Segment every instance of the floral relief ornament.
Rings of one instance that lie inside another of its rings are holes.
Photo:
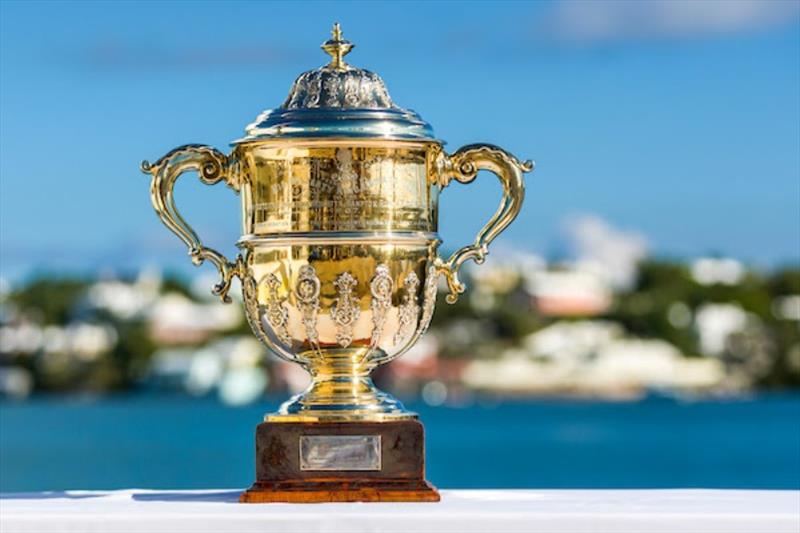
[[[388,311],[391,306],[391,298],[394,284],[390,274],[388,266],[382,264],[377,266],[375,274],[370,283],[370,289],[372,296],[371,305],[373,328],[371,340],[371,345],[376,346],[382,335],[385,324]]]
[[[309,343],[314,344],[318,344],[319,340],[317,330],[317,318],[320,308],[320,302],[319,298],[321,285],[319,279],[313,266],[309,265],[305,265],[300,268],[298,279],[295,286],[295,293],[302,316],[302,320]]]
[[[360,308],[358,302],[358,298],[354,296],[353,291],[358,281],[348,272],[344,272],[338,276],[334,283],[338,293],[338,298],[334,303],[331,310],[331,315],[333,320],[337,326],[336,339],[339,345],[344,348],[348,347],[353,341],[353,328],[360,315]]]
[[[266,316],[268,321],[276,335],[284,344],[291,345],[291,339],[287,328],[289,317],[289,313],[283,300],[278,297],[278,290],[282,285],[281,281],[273,272],[267,276],[266,282],[269,292]]]
[[[420,323],[420,332],[424,333],[430,325],[436,301],[439,272],[435,266],[429,266],[424,291],[424,297],[422,317]]]
[[[419,306],[417,302],[417,290],[419,286],[419,278],[413,270],[405,279],[403,284],[404,288],[404,293],[398,313],[398,319],[399,325],[393,339],[394,344],[398,344],[413,333],[415,322],[419,314]]]

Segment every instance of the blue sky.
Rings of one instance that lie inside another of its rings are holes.
[[[319,46],[336,20],[356,47],[347,59],[382,75],[395,102],[418,111],[453,150],[464,143],[490,142],[537,162],[521,217],[499,239],[500,248],[521,248],[545,255],[562,254],[566,248],[564,227],[577,216],[593,213],[618,228],[643,234],[655,255],[685,257],[720,252],[765,267],[800,259],[800,3],[787,1],[675,2],[401,3],[108,3],[1,2],[0,9],[0,249],[5,276],[25,271],[186,264],[183,246],[160,225],[149,203],[147,179],[137,171],[140,159],[155,159],[177,145],[196,141],[225,148],[262,109],[280,105],[296,75],[326,62]],[[239,200],[231,191],[186,179],[176,187],[179,206],[207,243],[231,254],[240,232]],[[441,197],[441,234],[450,248],[466,243],[495,209],[500,190],[489,177],[469,186],[453,185]]]

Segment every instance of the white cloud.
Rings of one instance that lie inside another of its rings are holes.
[[[602,219],[594,215],[581,215],[569,218],[565,225],[566,233],[576,258],[576,265],[582,269],[596,273],[613,286],[619,288],[628,288],[636,281],[638,263],[647,256],[647,239],[637,232],[621,230],[613,227]]]
[[[742,33],[764,30],[800,22],[800,3],[796,0],[652,0],[648,1],[622,0],[563,0],[556,3],[546,16],[541,27],[546,34],[559,41],[580,44],[602,44],[633,40],[671,40]]]

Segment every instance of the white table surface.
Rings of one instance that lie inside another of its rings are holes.
[[[77,491],[34,493],[0,494],[0,529],[1,533],[83,531],[111,533],[208,532],[396,532],[568,532],[657,532],[800,533],[800,491],[692,490],[443,490],[441,503],[406,504],[389,503],[323,504],[237,504],[238,490],[160,491],[131,489],[116,491]]]

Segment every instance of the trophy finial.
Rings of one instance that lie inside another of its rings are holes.
[[[349,53],[355,45],[346,40],[342,39],[342,34],[340,24],[336,21],[331,32],[332,38],[322,44],[321,47],[325,52],[331,56],[331,62],[328,66],[334,69],[342,71],[347,70],[347,65],[342,58]]]

